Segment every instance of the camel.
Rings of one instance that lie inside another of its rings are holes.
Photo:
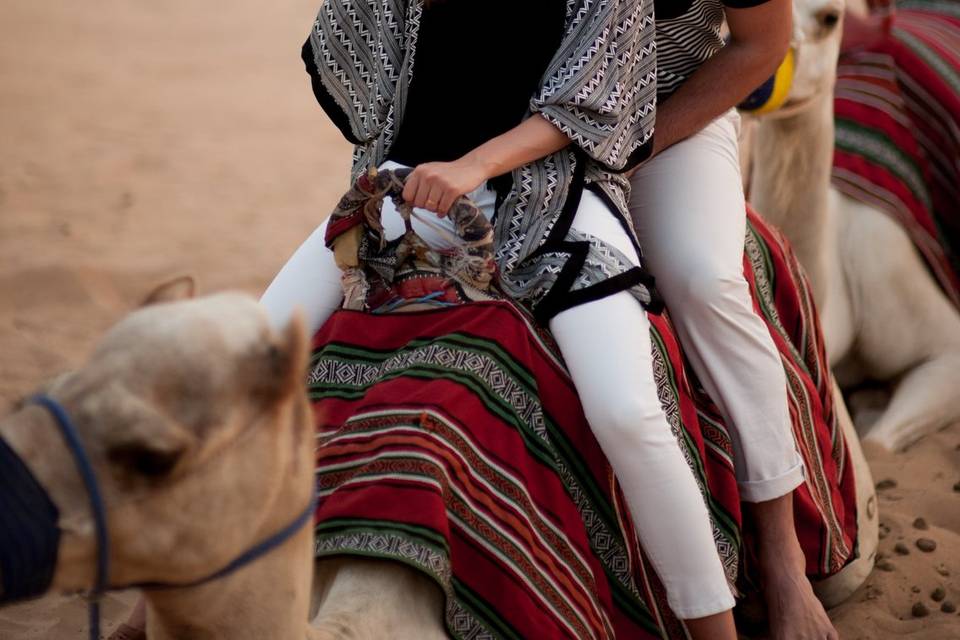
[[[239,294],[221,294],[195,300],[173,302],[188,295],[193,282],[183,278],[158,288],[145,305],[110,330],[84,366],[57,379],[43,391],[62,405],[72,417],[93,464],[106,505],[111,548],[111,586],[155,582],[185,584],[215,573],[255,544],[288,525],[310,504],[313,487],[313,422],[301,382],[308,352],[303,324],[295,320],[282,332],[271,331],[265,314],[253,299]],[[193,638],[305,639],[312,570],[312,529],[308,524],[265,557],[203,587],[147,590],[149,637],[158,640]],[[91,589],[97,552],[88,497],[75,465],[49,413],[29,401],[0,422],[0,435],[29,469],[59,511],[60,541],[51,590],[73,592]]]
[[[75,419],[105,496],[111,542],[111,584],[187,583],[216,572],[249,547],[290,523],[309,501],[313,486],[314,424],[302,385],[308,349],[301,323],[296,319],[280,334],[269,327],[264,313],[253,299],[237,294],[221,294],[192,300],[193,280],[179,279],[158,288],[143,306],[107,333],[84,366],[55,380],[42,391],[59,401]],[[321,640],[381,638],[386,627],[392,639],[446,639],[442,592],[428,577],[398,563],[354,557],[327,558],[313,562],[311,527],[305,527],[269,554],[223,578],[203,586],[145,591],[148,638]],[[34,404],[26,403],[0,423],[0,434],[43,487],[58,510],[62,534],[51,590],[69,592],[88,590],[92,584],[96,552],[87,495],[49,414]],[[861,558],[817,588],[826,602],[842,600],[861,583],[872,564],[876,533],[875,502],[868,470],[858,483],[862,507]],[[850,450],[858,471],[866,464],[854,438]],[[840,405],[841,421],[850,438],[850,423]],[[867,534],[873,518],[873,547]]]
[[[796,46],[797,68],[791,92],[782,110],[762,116],[753,131],[750,199],[762,215],[784,232],[809,276],[819,310],[831,365],[842,388],[850,389],[866,381],[879,381],[894,386],[888,405],[878,417],[875,411],[855,411],[856,425],[864,440],[890,450],[901,450],[928,433],[960,420],[960,397],[956,392],[956,381],[960,375],[960,314],[936,283],[903,228],[883,212],[845,196],[830,185],[834,139],[833,94],[844,6],[840,0],[795,0],[795,24],[804,37]],[[863,12],[862,3],[854,3],[851,9]]]
[[[143,307],[109,330],[84,366],[55,380],[41,390],[66,407],[92,460],[107,508],[112,585],[151,583],[185,584],[215,573],[249,548],[290,524],[310,502],[314,475],[314,422],[303,384],[309,350],[302,323],[297,318],[280,334],[270,328],[265,312],[252,297],[228,293],[193,299],[193,279],[179,278],[155,289]],[[355,558],[318,561],[314,578],[312,527],[308,525],[263,557],[214,582],[195,587],[146,589],[147,633],[150,640],[262,640],[331,640],[352,630],[367,638],[380,638],[389,624],[392,639],[445,639],[441,591],[424,576],[399,564]],[[88,496],[50,415],[36,404],[26,402],[0,422],[0,436],[22,460],[58,510],[61,533],[51,591],[70,593],[89,590],[94,580],[96,549]],[[310,610],[318,621],[309,625]]]

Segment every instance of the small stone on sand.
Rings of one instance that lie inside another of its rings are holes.
[[[950,576],[950,572],[946,566],[946,565],[942,563],[936,567],[936,572],[945,577]]]
[[[955,604],[949,601],[944,601],[940,608],[942,612],[947,613],[953,613],[957,611],[957,608]]]
[[[900,555],[909,555],[910,551],[906,544],[902,542],[898,542],[894,547],[895,552]]]
[[[889,479],[884,479],[875,484],[876,489],[880,491],[890,489],[897,487],[897,481],[893,479],[887,478]]]
[[[937,543],[933,540],[926,538],[919,538],[916,542],[917,548],[923,551],[928,553],[934,551],[937,547]]]
[[[946,593],[943,587],[937,587],[930,595],[931,599],[937,602],[940,602],[944,600],[946,596]]]
[[[914,520],[913,525],[914,528],[920,530],[928,530],[929,526],[925,519],[921,517],[919,517]]]
[[[882,571],[891,572],[895,571],[895,566],[890,562],[886,560],[882,560],[874,564],[876,568]]]
[[[914,617],[918,618],[925,617],[929,615],[929,609],[922,602],[918,602],[913,605],[911,612]]]

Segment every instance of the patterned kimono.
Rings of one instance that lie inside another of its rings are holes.
[[[571,228],[584,187],[596,192],[634,238],[627,207],[629,184],[622,172],[650,156],[656,99],[656,62],[652,0],[568,0],[562,44],[545,71],[539,90],[530,99],[529,114],[539,113],[565,133],[574,143],[566,148],[513,171],[510,187],[501,191],[495,220],[496,254],[503,290],[527,306],[542,323],[568,308],[628,289],[648,310],[659,311],[661,304],[649,274],[607,243]],[[355,144],[353,178],[386,160],[404,111],[414,67],[423,0],[325,0],[305,48],[309,68],[315,66],[314,87],[322,106],[348,139]]]

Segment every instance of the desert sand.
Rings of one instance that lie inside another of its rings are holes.
[[[329,212],[346,186],[349,149],[316,107],[298,55],[319,0],[268,3],[245,0],[223,3],[168,0],[159,3],[101,0],[96,3],[44,3],[33,0],[3,0],[0,13],[0,412],[50,376],[81,363],[99,334],[136,304],[152,285],[173,274],[194,273],[205,292],[228,288],[258,294],[296,246]],[[921,640],[960,638],[960,615],[943,612],[929,594],[942,586],[946,600],[960,605],[960,485],[960,429],[960,424],[927,439],[904,454],[871,453],[876,480],[895,480],[896,486],[880,491],[883,566],[851,600],[831,613],[845,639],[902,638]],[[0,611],[0,640],[85,639],[85,604],[79,599],[53,597]],[[111,595],[105,606],[106,622],[120,620],[133,595]],[[915,546],[919,537],[935,540],[937,549],[927,554]],[[924,603],[930,615],[917,619],[910,613],[915,603]],[[917,517],[925,519],[927,530],[913,526]],[[909,554],[895,552],[898,541]]]

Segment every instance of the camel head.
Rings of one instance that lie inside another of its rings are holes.
[[[831,100],[836,77],[836,66],[840,48],[844,7],[844,0],[794,0],[794,36],[792,46],[795,56],[795,63],[793,79],[787,100],[780,112],[774,112],[771,116],[775,118],[789,115],[803,109],[814,101]]]
[[[312,489],[312,427],[303,384],[307,355],[306,335],[299,318],[281,331],[273,330],[257,301],[244,295],[227,293],[191,299],[192,281],[181,279],[157,289],[143,306],[108,331],[82,367],[60,377],[42,391],[61,404],[72,418],[95,471],[107,508],[112,586],[149,582],[183,583],[203,578],[226,565],[254,543],[288,524],[309,502]],[[60,591],[87,590],[93,582],[97,549],[88,497],[72,458],[49,412],[27,401],[0,422],[0,435],[48,494],[59,513],[60,541],[52,587]]]

